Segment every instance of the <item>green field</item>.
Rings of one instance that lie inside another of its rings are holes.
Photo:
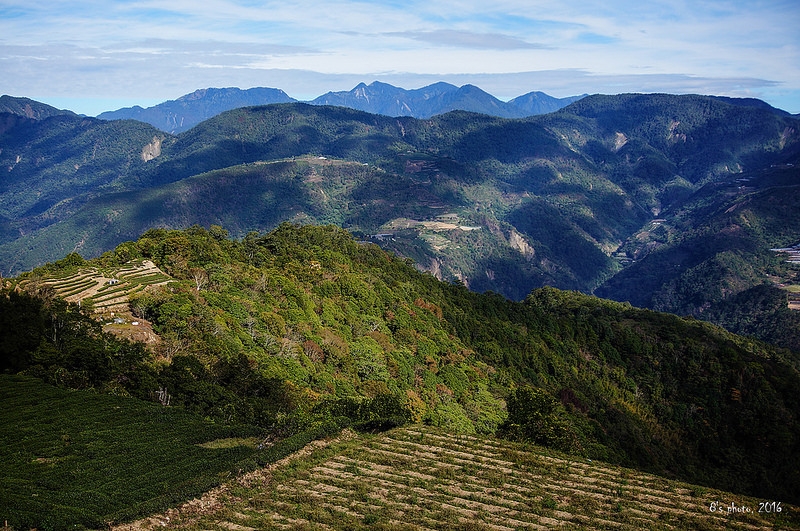
[[[632,470],[487,437],[459,436],[426,427],[416,426],[393,430],[384,434],[341,437],[330,444],[266,470],[257,471],[181,509],[136,523],[135,529],[237,530],[242,531],[269,529],[444,529],[449,530],[594,529],[652,530],[687,529],[798,529],[800,513],[793,507],[674,481]],[[750,512],[737,512],[737,508],[748,508]]]
[[[255,467],[255,449],[251,444],[199,446],[217,439],[255,435],[253,429],[217,425],[179,410],[128,398],[98,394],[87,391],[70,391],[46,385],[33,378],[0,375],[0,423],[3,427],[0,439],[0,518],[14,529],[72,529],[104,527],[106,522],[127,519],[157,511],[211,488],[246,466]]]
[[[257,450],[258,434],[253,428],[222,426],[175,409],[122,397],[59,389],[32,378],[0,375],[3,433],[0,439],[0,517],[12,529],[95,529],[138,519],[133,528],[224,529],[547,529],[555,527],[590,529],[798,529],[800,511],[778,500],[761,500],[669,480],[633,470],[488,437],[457,435],[428,427],[412,426],[377,435],[356,435],[350,431],[326,444],[318,443],[278,463],[261,469],[316,438],[302,433],[266,450]],[[210,490],[199,502],[181,504]],[[731,507],[748,508],[750,512],[729,512]]]

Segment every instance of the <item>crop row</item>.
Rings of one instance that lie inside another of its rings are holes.
[[[72,296],[77,295],[86,291],[96,285],[96,282],[92,280],[87,280],[83,282],[67,288],[61,287],[57,287],[56,290],[59,296],[66,298]]]
[[[98,289],[97,292],[98,296],[105,296],[115,294],[124,294],[129,291],[130,288],[128,282],[122,282],[118,284],[107,284]],[[95,295],[94,300],[96,300],[99,298]]]
[[[165,275],[155,268],[149,268],[147,269],[143,269],[132,271],[128,273],[124,274],[121,272],[117,275],[119,278],[128,280],[157,275],[166,278]]]
[[[137,516],[164,509],[186,497],[199,494],[215,485],[240,463],[254,454],[254,449],[246,447],[208,449],[195,444],[223,437],[254,435],[251,429],[217,425],[175,409],[133,399],[80,391],[67,391],[48,386],[32,378],[0,375],[0,400],[4,404],[0,416],[4,429],[0,437],[0,521],[7,521],[13,529],[60,529],[105,526],[104,522],[117,518]]]
[[[215,528],[292,529],[297,528],[320,529],[550,529],[557,527],[592,529],[674,529],[695,528],[772,529],[776,524],[775,515],[752,513],[731,515],[709,509],[712,501],[725,499],[757,509],[757,501],[671,481],[648,474],[488,438],[451,435],[426,428],[407,428],[329,448],[323,455],[274,473],[272,486],[257,486],[240,492],[240,499],[223,510],[186,524],[172,523],[175,528],[200,529]]]
[[[54,289],[58,290],[72,287],[76,285],[82,284],[88,281],[90,282],[94,280],[95,274],[94,272],[86,272],[81,274],[77,274],[66,278],[53,281],[54,280],[47,281],[46,283],[54,287]]]

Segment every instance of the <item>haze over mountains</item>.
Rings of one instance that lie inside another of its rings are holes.
[[[408,90],[379,82],[368,84],[361,83],[349,91],[329,92],[307,103],[315,105],[329,105],[347,107],[371,113],[392,116],[410,116],[418,118],[426,118],[454,110],[461,110],[508,118],[518,118],[555,111],[582,97],[555,98],[541,92],[532,92],[504,102],[472,85],[457,87],[451,84],[440,82],[418,89]],[[283,90],[268,88],[254,88],[243,90],[236,88],[207,88],[148,108],[134,107],[101,113],[98,118],[107,120],[122,119],[134,119],[148,123],[166,132],[177,134],[222,112],[240,107],[299,101],[289,97]]]

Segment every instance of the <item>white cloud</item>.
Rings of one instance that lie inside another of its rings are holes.
[[[412,88],[440,80],[475,84],[501,97],[512,97],[535,89],[561,96],[587,92],[697,92],[770,98],[792,112],[800,112],[800,9],[794,0],[765,0],[747,3],[730,0],[615,1],[585,0],[404,1],[306,0],[295,2],[228,0],[173,0],[168,3],[153,0],[77,1],[7,0],[0,4],[0,68],[5,74],[0,81],[0,92],[33,97],[79,97],[174,98],[204,86],[276,86],[301,99],[379,79]]]
[[[443,30],[392,32],[386,33],[386,35],[411,39],[427,43],[460,48],[500,50],[539,49],[548,47],[541,44],[533,43],[514,37],[496,33],[478,33],[467,31],[441,29]]]

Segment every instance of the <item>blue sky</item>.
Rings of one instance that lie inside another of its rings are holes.
[[[800,113],[800,4],[797,0],[727,1],[704,0],[656,2],[628,0],[494,0],[490,2],[469,0],[339,1],[164,0],[0,0],[0,94],[29,97],[89,115],[135,104],[147,106],[206,87],[275,87],[300,100],[378,80],[411,90],[437,81],[476,85],[504,100],[538,89],[556,97],[590,93],[653,92],[709,94],[759,98],[793,113]]]

